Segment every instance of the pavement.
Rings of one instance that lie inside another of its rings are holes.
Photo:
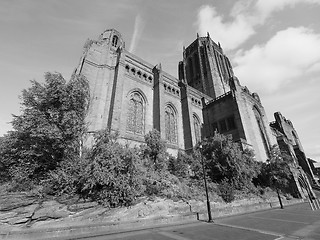
[[[218,240],[248,240],[252,239],[259,240],[295,240],[299,239],[312,240],[320,240],[320,210],[312,211],[308,203],[294,204],[296,205],[285,206],[284,209],[277,208],[233,216],[228,217],[216,218],[213,215],[214,222],[207,223],[203,215],[201,216],[200,220],[185,220],[182,222],[167,224],[150,225],[137,227],[131,229],[129,228],[108,229],[104,230],[100,228],[99,231],[92,231],[89,233],[81,233],[80,229],[68,236],[60,236],[49,238],[59,240],[83,239],[104,240],[122,239],[125,240],[136,240],[140,239],[147,240],[189,240],[193,239],[200,240],[205,240],[209,239]],[[31,235],[30,238],[23,239],[33,239]],[[8,239],[15,239],[13,238],[5,238]]]
[[[215,219],[213,223],[209,223],[203,220],[198,221],[167,226],[152,227],[145,229],[138,229],[125,232],[89,234],[81,236],[77,236],[66,238],[56,238],[59,239],[81,239],[104,240],[122,239],[123,240],[175,240],[191,240],[189,239],[204,240],[210,239],[217,240],[254,240],[295,240],[299,239],[312,240],[320,240],[320,210],[312,211],[308,203],[302,203],[294,205],[287,206],[283,209],[278,208],[269,210],[229,217]]]

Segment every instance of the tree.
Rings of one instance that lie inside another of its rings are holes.
[[[154,170],[159,171],[166,169],[167,169],[167,163],[168,155],[166,151],[166,146],[165,142],[161,139],[160,134],[160,132],[155,129],[154,129],[145,135],[145,139],[146,145],[143,150],[144,154],[145,157],[149,159],[154,169]]]
[[[263,166],[262,172],[269,183],[269,186],[275,190],[276,190],[281,208],[283,208],[283,206],[279,191],[279,190],[287,188],[292,177],[292,173],[290,169],[289,165],[293,160],[286,154],[281,152],[278,146],[276,145],[275,145],[271,147],[270,156],[266,163]]]
[[[81,188],[79,193],[86,198],[99,201],[112,207],[126,205],[130,205],[138,195],[140,195],[143,190],[140,170],[139,165],[140,162],[138,149],[121,145],[117,140],[117,135],[105,130],[98,132],[95,136],[95,142],[87,157],[88,161],[80,180]]]
[[[253,177],[257,176],[258,172],[257,165],[254,159],[254,155],[252,151],[248,149],[242,151],[237,143],[233,142],[231,136],[227,136],[216,133],[213,137],[205,139],[201,142],[202,149],[197,148],[201,151],[204,158],[205,165],[208,170],[207,175],[215,182],[220,182],[225,179],[235,186],[236,188],[240,189],[248,187],[251,183]]]
[[[293,162],[292,158],[286,154],[281,152],[278,146],[276,145],[275,145],[271,147],[270,156],[268,160],[266,162],[262,167],[262,173],[264,177],[268,182],[269,186],[275,189],[284,189],[288,186],[290,181],[292,178],[292,173],[289,165]]]
[[[6,136],[2,136],[4,137],[0,137],[0,184],[9,180],[9,170],[8,161],[4,158],[4,154],[3,153],[5,150],[7,143],[6,144],[7,138]]]
[[[70,81],[67,83],[60,73],[45,73],[45,82],[42,84],[34,80],[31,83],[31,87],[22,91],[21,99],[22,111],[21,115],[13,117],[12,125],[14,130],[7,134],[5,144],[2,149],[2,156],[6,161],[6,165],[10,170],[11,176],[18,179],[38,179],[44,177],[48,171],[56,168],[58,163],[67,158],[71,158],[79,154],[81,140],[86,130],[85,116],[89,105],[89,86],[85,77],[77,75],[73,75]]]
[[[170,172],[178,177],[183,178],[187,177],[189,175],[190,165],[191,165],[193,161],[192,156],[189,155],[180,151],[179,150],[177,158],[171,157],[169,158],[168,169]]]

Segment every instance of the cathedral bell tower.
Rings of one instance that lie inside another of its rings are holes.
[[[114,107],[114,102],[116,102],[115,93],[118,87],[118,83],[117,78],[119,70],[119,63],[122,52],[124,48],[124,42],[119,32],[114,29],[108,29],[101,33],[96,40],[88,39],[86,42],[83,49],[83,53],[79,64],[75,71],[76,74],[81,74],[87,78],[90,88],[90,106],[86,121],[89,123],[89,131],[92,132],[106,128],[112,129],[111,120],[115,118]]]
[[[210,37],[208,32],[207,37],[200,37],[197,34],[197,39],[186,48],[183,49],[183,60],[179,64],[179,79],[187,82],[187,84],[213,98],[216,98],[230,91],[229,80],[233,75],[232,67],[228,58],[223,53],[220,43],[216,44]]]

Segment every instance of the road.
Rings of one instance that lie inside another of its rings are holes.
[[[307,203],[297,204],[298,205],[287,206],[283,209],[274,209],[224,218],[215,219],[213,223],[209,223],[201,221],[184,224],[150,228],[146,229],[135,230],[127,232],[109,234],[109,233],[94,234],[76,238],[67,238],[71,239],[114,240],[112,239],[133,240],[192,240],[190,239],[200,240],[271,240],[275,239],[280,240],[286,240],[309,239],[320,240],[320,210],[312,211]]]

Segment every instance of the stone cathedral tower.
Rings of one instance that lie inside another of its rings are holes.
[[[84,75],[89,81],[91,93],[91,103],[87,120],[89,124],[89,131],[94,131],[105,128],[110,128],[117,123],[111,120],[113,119],[118,119],[117,115],[114,111],[115,103],[116,99],[111,96],[115,96],[115,90],[117,86],[117,76],[119,69],[119,52],[121,48],[124,48],[124,43],[120,33],[114,29],[110,29],[100,34],[97,40],[87,40],[84,47],[83,54],[81,58],[79,66],[76,71]]]
[[[229,80],[233,75],[233,71],[229,59],[223,54],[223,50],[220,45],[215,43],[208,34],[207,37],[200,37],[197,34],[197,39],[191,44],[183,50],[183,60],[179,64],[179,79],[185,79],[188,85],[200,91],[213,98],[216,98],[230,91]]]

